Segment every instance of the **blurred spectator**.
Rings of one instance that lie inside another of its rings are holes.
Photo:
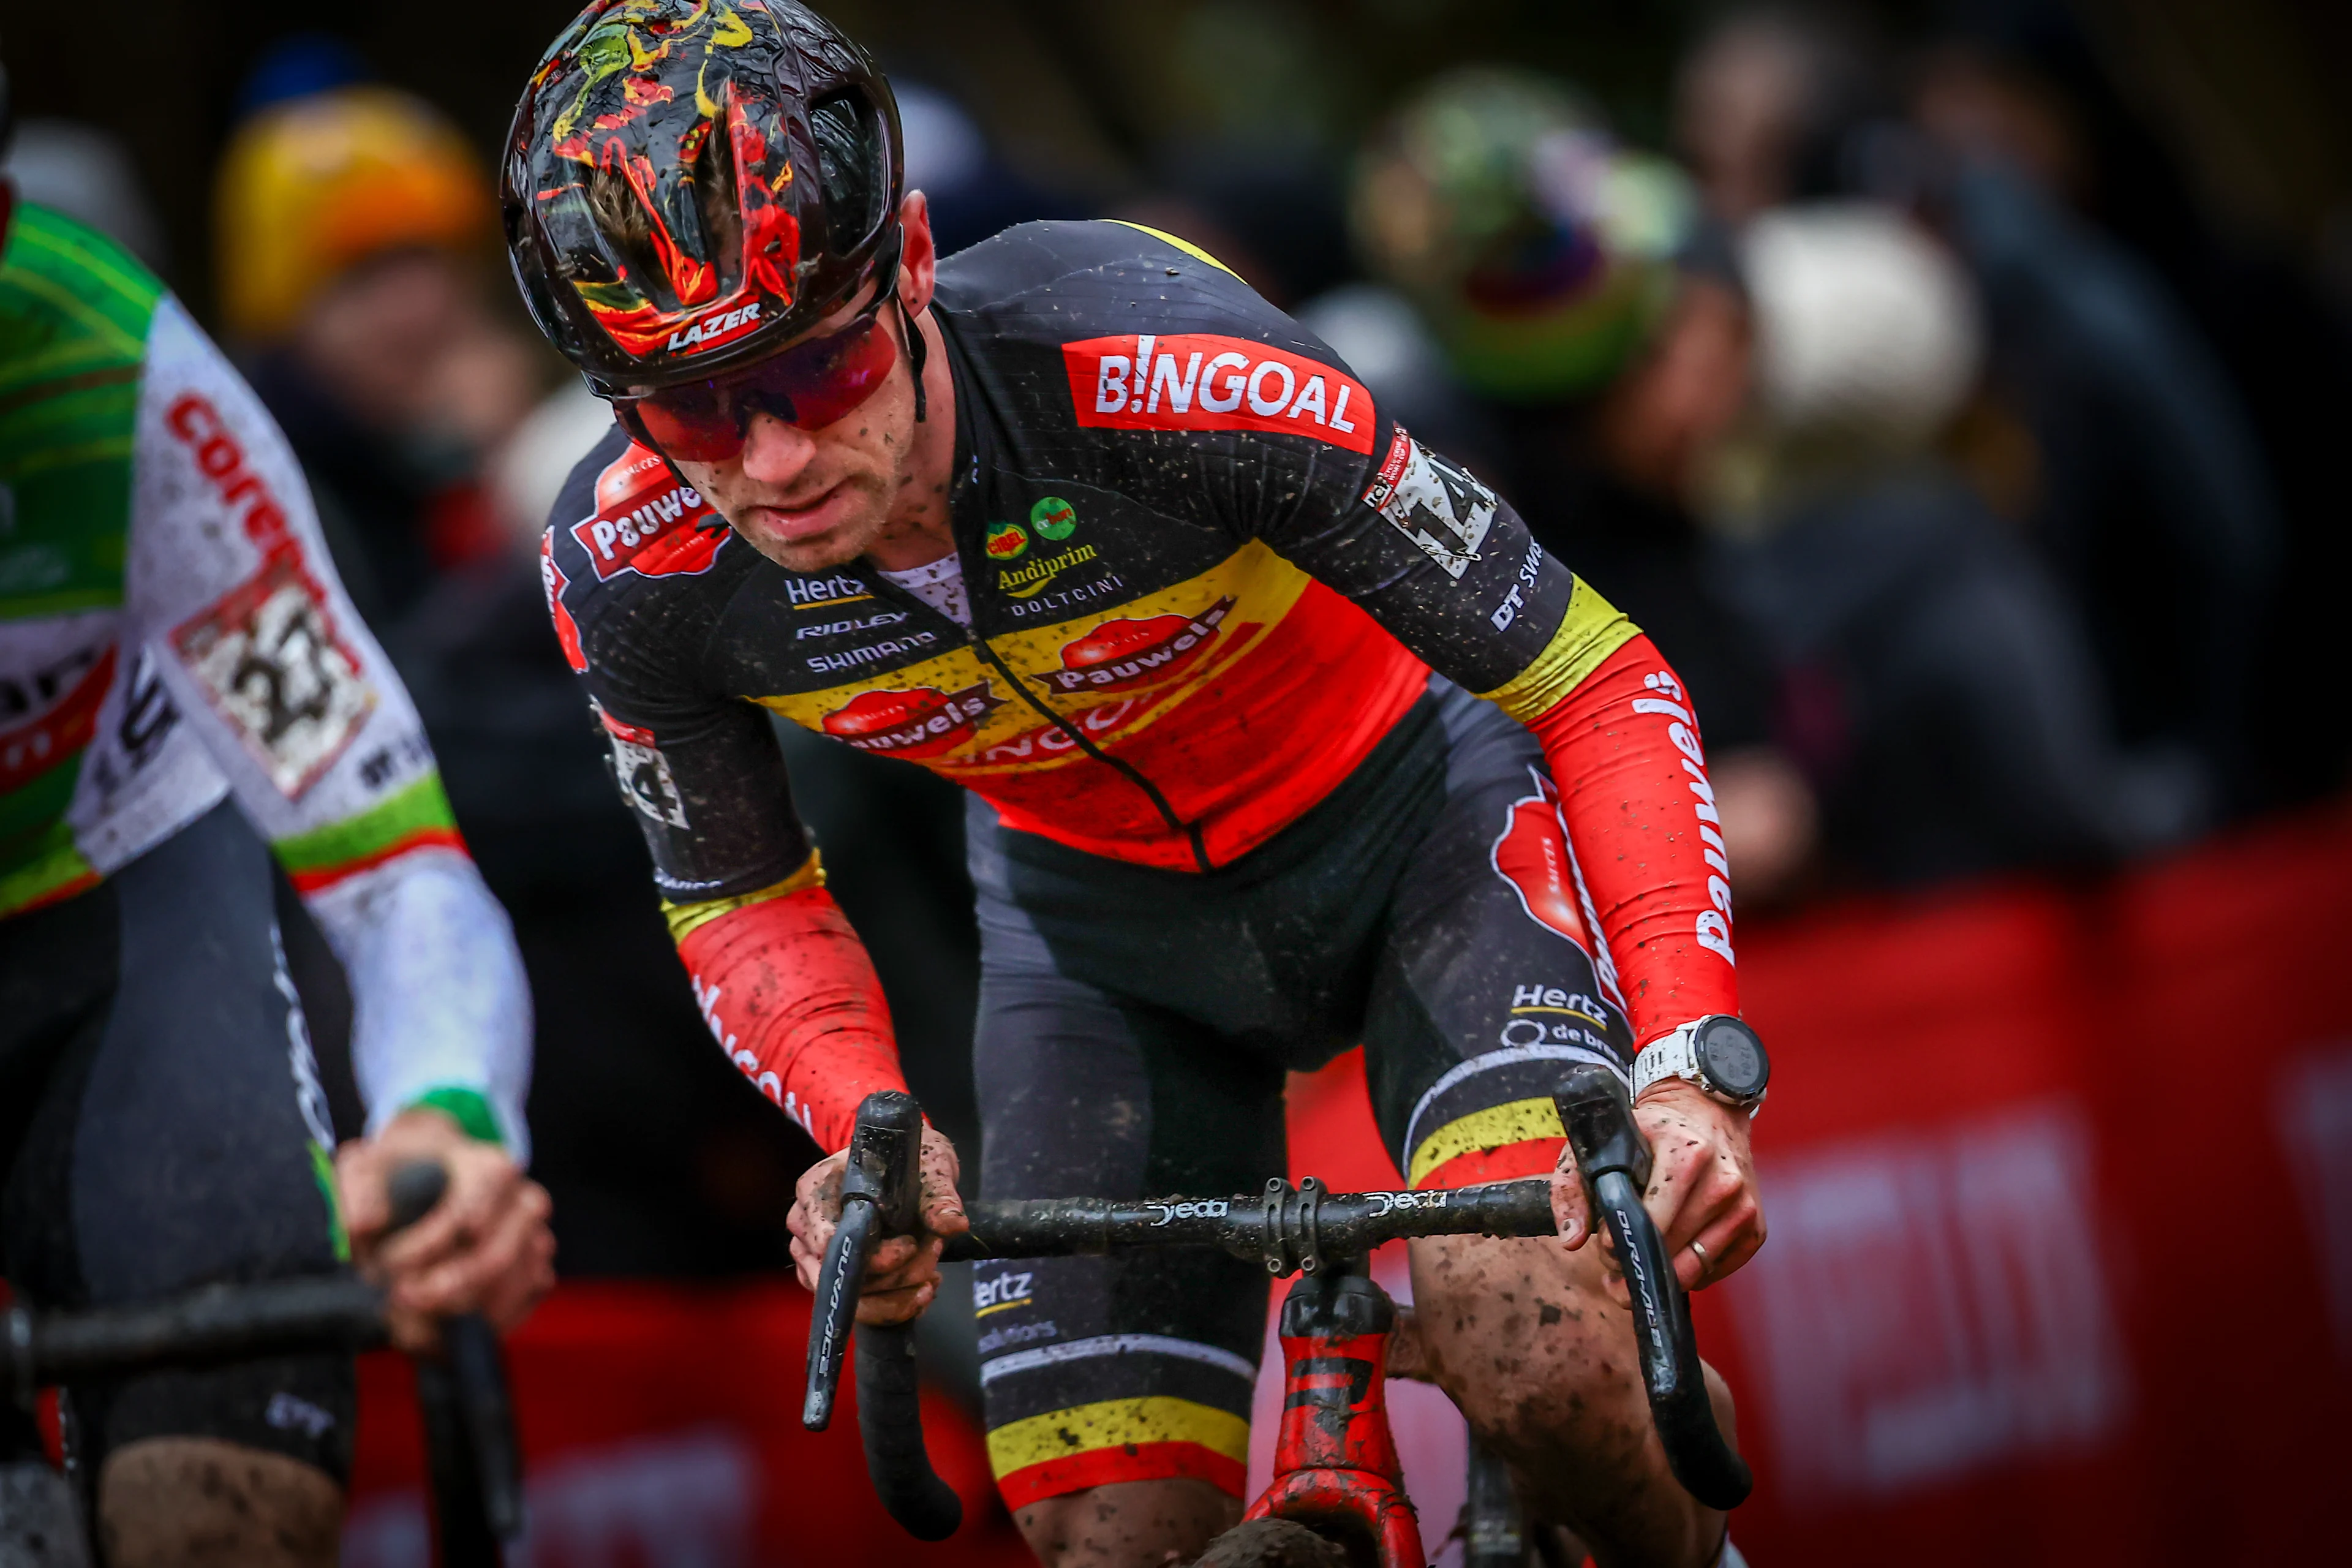
[[[1748,351],[1747,318],[1734,268],[1696,226],[1693,194],[1672,164],[1621,147],[1566,89],[1526,73],[1478,69],[1444,76],[1412,98],[1365,153],[1352,196],[1356,237],[1374,269],[1404,293],[1426,321],[1457,390],[1444,391],[1428,357],[1361,291],[1304,312],[1389,405],[1427,422],[1423,432],[1461,431],[1463,459],[1508,495],[1543,546],[1591,582],[1653,637],[1689,685],[1705,726],[1743,897],[1768,900],[1806,857],[1811,817],[1801,780],[1769,742],[1771,693],[1766,658],[1705,576],[1701,542],[1685,502],[1699,458],[1741,410]]]
[[[14,183],[18,199],[56,210],[110,237],[158,273],[167,270],[169,258],[161,225],[128,152],[119,136],[97,127],[55,119],[27,119],[17,125],[6,150],[5,174]]]
[[[486,302],[484,260],[496,229],[488,189],[472,153],[453,126],[425,103],[383,87],[349,84],[265,104],[236,129],[215,188],[223,323],[248,363],[250,379],[287,432],[316,491],[331,546],[362,614],[379,623],[413,606],[440,569],[496,550],[495,521],[478,479],[483,456],[505,438],[538,398],[541,362],[535,347],[494,319]]]
[[[2067,209],[2063,196],[2080,176],[2080,152],[2053,105],[1964,53],[1945,53],[1918,85],[1917,120],[1953,156],[1942,186],[1942,212],[1982,285],[1992,329],[1994,385],[2032,430],[2041,460],[2036,532],[2082,606],[2126,738],[2167,742],[2195,754],[2231,805],[2248,801],[2249,712],[2281,545],[2281,526],[2260,447],[2234,385],[2160,278],[2140,259]],[[2179,613],[2184,585],[2197,596],[2197,614]]]
[[[901,119],[907,189],[922,191],[929,200],[935,239],[941,256],[950,256],[1016,224],[1035,219],[1076,216],[1075,210],[1029,180],[999,154],[985,132],[960,101],[919,79],[893,73],[891,79]]]
[[[1690,50],[1676,75],[1673,117],[1675,139],[1713,215],[1730,228],[1784,203],[1840,193],[1854,184],[1847,162],[1854,129],[1886,110],[1885,78],[1861,20],[1844,10],[1782,5],[1742,9],[1727,15]]]
[[[2277,790],[2276,769],[2259,763],[2252,703],[2277,683],[2258,683],[2282,542],[2273,487],[2241,392],[2163,278],[2065,205],[2094,187],[2096,150],[2082,133],[2083,115],[2055,79],[2021,62],[2027,53],[2067,61],[2067,79],[2099,84],[2105,121],[2121,115],[2063,8],[2029,0],[1962,5],[1959,37],[1929,55],[1911,83],[1916,126],[1897,121],[1898,95],[1864,26],[1831,6],[1760,8],[1732,14],[1695,47],[1678,82],[1675,124],[1718,214],[1739,223],[1773,200],[1863,195],[1914,205],[1948,229],[1979,280],[1990,337],[1989,396],[1966,441],[1985,489],[2026,519],[2083,617],[2121,734],[2133,744],[2168,746],[2204,771],[2214,800],[2235,810]],[[2179,584],[2195,584],[2200,613],[2178,614]]]
[[[1983,345],[1973,293],[1963,269],[1922,231],[1889,210],[1852,204],[1781,208],[1751,220],[1740,247],[1757,326],[1750,417],[1713,465],[1719,580],[1768,637],[1785,681],[1784,732],[1821,792],[1826,851],[1838,870],[1899,886],[2024,866],[2097,863],[2179,838],[2199,825],[2202,793],[2196,773],[2174,762],[2127,760],[2116,748],[2095,668],[2071,605],[2032,555],[1931,450],[1975,383]]]

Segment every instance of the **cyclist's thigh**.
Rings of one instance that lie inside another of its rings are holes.
[[[0,959],[0,994],[40,990],[44,965],[80,977],[81,999],[69,1016],[48,1019],[49,1060],[8,1170],[0,1221],[11,1281],[36,1301],[62,1308],[137,1301],[201,1284],[322,1271],[336,1266],[340,1232],[330,1189],[331,1132],[299,1006],[279,948],[266,847],[233,808],[224,804],[79,900],[11,921]],[[108,1452],[150,1436],[208,1436],[284,1454],[341,1476],[347,1469],[353,1394],[348,1357],[310,1354],[91,1384],[69,1390],[77,1443],[94,1472]]]
[[[1448,733],[1447,797],[1438,820],[1418,847],[1394,904],[1366,1026],[1367,1070],[1383,1140],[1413,1186],[1451,1186],[1549,1171],[1561,1139],[1549,1091],[1568,1065],[1583,1060],[1625,1067],[1630,1037],[1603,950],[1593,942],[1540,752],[1531,734],[1489,705],[1450,687],[1442,689],[1442,711]]]
[[[1264,1272],[1222,1254],[1187,1252],[1123,1258],[1019,1261],[976,1265],[974,1288],[991,1460],[1008,1505],[1015,1509],[1108,1483],[1196,1477],[1239,1497],[1246,1461],[1248,1405],[1264,1329],[1267,1286]],[[983,1197],[1235,1194],[1282,1170],[1281,1068],[1170,1013],[1129,1003],[1058,972],[1026,916],[982,892],[982,976],[975,1068],[984,1136]]]

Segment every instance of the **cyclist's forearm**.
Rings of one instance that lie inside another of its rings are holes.
[[[305,900],[346,969],[353,1004],[352,1055],[372,1134],[403,1111],[423,1104],[446,1110],[476,1136],[495,1136],[519,1162],[528,1161],[528,1129],[522,1113],[531,1069],[530,992],[507,916],[462,850],[435,843],[305,892]]]
[[[1561,793],[1561,810],[1587,921],[1598,927],[1638,1045],[1649,1042],[1694,1017],[1738,1011],[1727,863],[1698,728],[1681,683],[1650,640],[1617,617],[1613,628],[1578,628],[1573,610],[1562,636],[1579,640],[1572,683],[1558,694],[1537,688],[1509,707],[1538,738]]]
[[[862,943],[823,884],[821,868],[813,852],[803,870],[785,882],[748,897],[668,908],[672,927],[706,1021],[736,1066],[830,1152],[846,1146],[858,1104],[868,1092],[906,1088],[878,977]]]

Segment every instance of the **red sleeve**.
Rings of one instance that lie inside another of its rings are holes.
[[[1599,925],[1638,1045],[1645,1045],[1697,1016],[1738,1012],[1727,863],[1698,727],[1680,682],[1647,637],[1634,634],[1557,701],[1526,721],[1540,742],[1557,784],[1580,886]]]
[[[823,887],[808,887],[783,896],[762,899],[697,922],[679,938],[679,950],[705,1018],[736,1066],[831,1153],[847,1146],[857,1107],[868,1092],[905,1089],[886,1002],[868,954],[832,897]]]

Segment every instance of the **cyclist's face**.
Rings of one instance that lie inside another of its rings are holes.
[[[898,342],[898,362],[877,392],[832,425],[805,431],[762,412],[747,416],[741,452],[719,461],[677,460],[677,467],[755,549],[792,571],[813,572],[842,565],[866,552],[889,527],[892,512],[916,482],[912,377],[903,336],[907,325],[897,307],[885,305],[878,320]],[[909,311],[919,312],[929,303],[934,255],[922,197],[910,195],[901,215],[908,232],[897,288]],[[812,330],[811,338],[835,332],[855,321],[871,297],[870,289],[853,300]],[[932,418],[943,413],[935,399]]]

